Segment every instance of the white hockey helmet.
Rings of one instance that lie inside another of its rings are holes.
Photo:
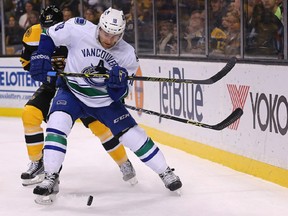
[[[121,11],[114,9],[111,7],[104,11],[100,17],[99,24],[100,28],[106,32],[107,33],[115,35],[121,34],[124,32],[126,23],[125,17],[123,11]]]

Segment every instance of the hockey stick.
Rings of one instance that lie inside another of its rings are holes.
[[[164,118],[173,120],[184,123],[189,124],[200,127],[215,130],[222,130],[227,127],[231,124],[233,123],[243,115],[243,110],[240,108],[235,109],[230,115],[221,122],[215,125],[211,125],[194,121],[180,118],[178,117],[168,115],[159,113],[157,112],[141,108],[138,108],[125,104],[125,107],[135,111],[141,111],[147,114],[152,115],[158,116]]]
[[[229,59],[227,63],[221,70],[211,77],[207,79],[198,80],[192,79],[183,79],[169,78],[155,77],[135,76],[128,76],[128,80],[150,81],[153,82],[167,82],[178,83],[203,84],[207,84],[207,85],[215,83],[221,79],[235,66],[237,59],[236,57],[233,57]],[[56,75],[63,76],[89,78],[108,78],[110,74],[89,73],[79,73],[69,72],[53,71],[49,71],[47,75],[50,76],[58,76]]]

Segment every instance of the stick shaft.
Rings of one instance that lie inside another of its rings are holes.
[[[164,118],[180,122],[193,125],[199,127],[215,130],[222,130],[227,127],[233,123],[243,115],[243,111],[240,107],[235,110],[226,118],[221,122],[215,125],[211,125],[203,123],[190,120],[184,119],[177,117],[159,113],[157,112],[141,108],[138,108],[125,104],[125,107],[135,111],[141,111],[147,114],[152,115],[153,115]]]
[[[237,59],[234,57],[230,59],[229,60],[225,66],[213,76],[207,79],[195,80],[197,79],[184,79],[168,78],[158,77],[132,76],[128,76],[128,80],[151,81],[149,82],[169,82],[173,83],[202,84],[207,84],[207,85],[215,83],[221,79],[235,66]],[[88,78],[109,78],[109,74],[90,73],[88,74],[81,73],[67,72],[60,72],[50,71],[49,73],[48,71],[48,76],[55,76],[59,75],[60,76],[64,76]]]

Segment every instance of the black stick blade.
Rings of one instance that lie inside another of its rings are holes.
[[[230,125],[240,118],[243,114],[243,110],[240,108],[235,109],[226,119],[225,119],[221,122],[217,124],[212,126],[211,129],[218,130],[222,130]]]
[[[231,57],[233,58],[230,58],[225,66],[217,73],[213,76],[205,80],[194,80],[194,84],[211,84],[215,83],[221,79],[225,76],[232,70],[235,65],[237,61],[237,58],[235,57]]]
[[[231,113],[228,117],[221,122],[215,125],[212,125],[185,119],[174,116],[172,116],[164,114],[150,110],[135,107],[125,104],[124,106],[129,109],[136,111],[140,111],[149,115],[154,115],[159,117],[184,123],[193,125],[199,127],[215,130],[222,130],[227,127],[233,123],[242,116],[243,112],[244,111],[240,108],[238,108]]]

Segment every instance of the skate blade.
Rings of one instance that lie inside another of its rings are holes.
[[[40,183],[44,180],[45,176],[44,172],[43,174],[40,174],[36,176],[32,179],[22,179],[22,184],[23,186],[27,186],[34,185]]]
[[[51,194],[46,196],[38,195],[34,201],[35,201],[35,203],[42,205],[52,205],[56,200],[56,194]]]
[[[173,191],[176,195],[181,196],[182,196],[182,192],[181,189],[176,189],[178,190]]]
[[[138,183],[138,179],[135,177],[132,178],[127,181],[133,186],[137,184]]]

